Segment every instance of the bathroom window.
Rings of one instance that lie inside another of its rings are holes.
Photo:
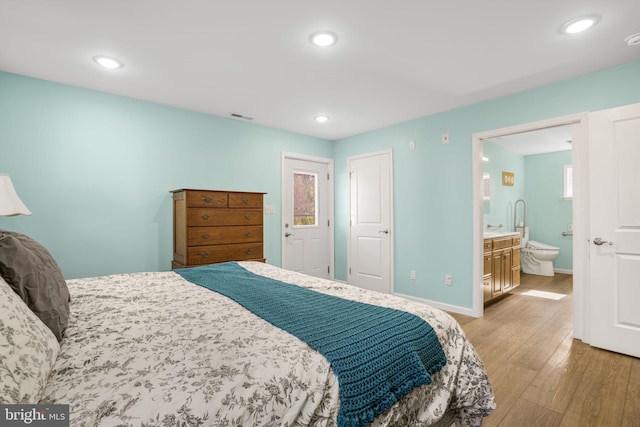
[[[572,200],[573,196],[573,169],[572,165],[564,165],[564,187],[563,196],[564,200]]]

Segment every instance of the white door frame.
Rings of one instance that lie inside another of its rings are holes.
[[[588,302],[589,294],[589,247],[587,242],[589,238],[588,187],[588,113],[581,113],[473,134],[472,139],[473,214],[473,306],[471,316],[483,317],[483,268],[482,264],[483,244],[483,211],[482,206],[483,187],[482,140],[563,125],[576,125],[572,130],[572,159],[574,179],[573,211],[572,215],[573,229],[573,294],[574,302],[573,325],[573,336],[588,343],[589,321]]]
[[[394,230],[394,207],[393,203],[394,199],[393,190],[394,187],[393,182],[394,171],[393,173],[393,150],[391,148],[352,156],[347,157],[347,171],[350,170],[351,161],[363,158],[384,154],[388,154],[390,161],[390,177],[390,190],[389,188],[390,206],[389,219],[391,231],[390,239],[389,258],[389,273],[390,277],[389,290],[390,295],[394,293],[394,266],[395,262],[394,253],[394,243],[395,239]],[[351,226],[348,226],[347,243],[347,263],[348,269],[351,264]],[[348,204],[347,209],[347,224],[351,224],[351,190],[350,179],[349,181],[347,197]],[[350,275],[347,270],[348,283]]]
[[[328,232],[329,238],[328,242],[329,248],[329,263],[330,271],[329,278],[334,280],[334,248],[335,250],[334,241],[334,159],[306,155],[286,152],[282,152],[281,159],[281,210],[280,223],[281,231],[280,235],[281,257],[283,261],[285,254],[285,248],[282,240],[285,230],[282,224],[282,215],[284,214],[285,180],[285,172],[284,168],[286,159],[299,160],[318,163],[327,165],[329,175],[328,186],[327,205],[329,223]]]

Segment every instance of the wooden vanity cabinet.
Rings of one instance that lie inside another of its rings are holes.
[[[484,302],[491,300],[493,262],[492,255],[492,244],[491,240],[484,240],[484,250],[483,257],[484,261],[483,276],[483,286]]]
[[[520,236],[506,236],[484,240],[484,265],[483,286],[484,302],[486,303],[491,300],[512,290],[520,284]]]

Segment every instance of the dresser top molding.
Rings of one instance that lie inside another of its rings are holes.
[[[202,189],[182,188],[182,189],[172,190],[168,192],[173,193],[174,193],[186,191],[208,191],[213,192],[234,193],[242,193],[261,194],[269,194],[265,192],[249,191],[243,191],[221,190]]]

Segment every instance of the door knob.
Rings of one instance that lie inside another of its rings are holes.
[[[595,237],[593,241],[594,244],[599,246],[604,244],[613,245],[613,242],[611,241],[606,241],[599,237]]]
[[[379,233],[389,234],[389,230],[387,229],[383,229],[385,230],[380,230]]]
[[[287,232],[283,235],[286,237],[287,237],[294,236],[292,235],[294,234]]]

